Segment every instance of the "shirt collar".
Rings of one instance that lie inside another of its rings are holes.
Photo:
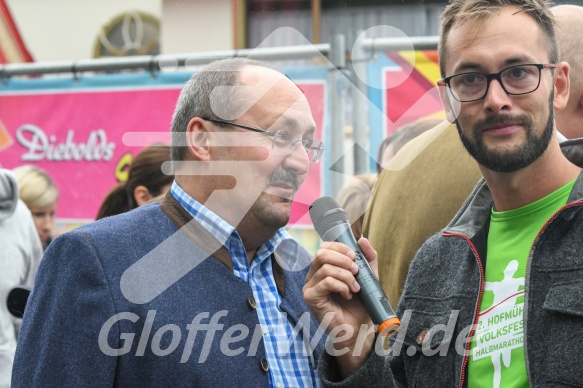
[[[206,230],[218,240],[221,244],[225,245],[231,254],[233,254],[231,244],[237,243],[244,246],[235,228],[215,213],[193,198],[188,194],[174,181],[170,190],[171,194],[182,207]],[[267,259],[276,251],[286,257],[299,249],[298,244],[284,228],[280,228],[276,232],[274,236],[258,248],[254,262],[260,263]]]

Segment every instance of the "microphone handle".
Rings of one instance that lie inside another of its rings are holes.
[[[392,327],[392,331],[386,334],[391,334],[400,324],[400,323],[390,304],[382,287],[356,241],[349,224],[340,224],[330,229],[322,238],[325,241],[334,241],[342,243],[354,250],[356,254],[355,261],[359,269],[355,277],[361,288],[357,294],[373,322],[378,325],[378,332],[380,333],[388,327]]]
[[[357,251],[355,261],[359,268],[359,271],[355,277],[361,288],[358,294],[361,301],[364,305],[370,317],[375,324],[381,324],[389,319],[396,317],[380,284],[362,253]]]

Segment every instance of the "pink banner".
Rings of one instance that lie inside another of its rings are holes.
[[[164,140],[157,136],[153,140],[170,142],[170,124],[173,110],[180,91],[180,86],[143,88],[128,90],[106,90],[102,89],[63,91],[31,91],[0,94],[0,166],[11,169],[24,164],[32,164],[44,169],[52,176],[60,191],[60,197],[57,209],[57,218],[72,220],[86,221],[94,219],[101,202],[109,190],[117,184],[123,166],[128,163],[128,153],[134,155],[142,148],[125,146],[121,137],[127,132],[168,132]],[[293,208],[292,220],[300,225],[309,224],[303,216],[307,211],[307,205],[320,196],[322,190],[320,165],[312,165],[312,169],[296,198],[298,202]],[[297,82],[308,98],[317,124],[317,137],[323,139],[325,104],[325,84],[321,82]]]

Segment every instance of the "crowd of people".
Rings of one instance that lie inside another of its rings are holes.
[[[290,79],[266,62],[240,58],[218,60],[203,67],[184,85],[171,120],[172,143],[148,146],[134,157],[128,169],[128,179],[114,187],[103,200],[95,221],[57,237],[52,232],[60,192],[48,173],[33,165],[0,171],[0,246],[2,250],[0,295],[4,300],[14,285],[33,287],[22,323],[0,303],[0,386],[255,386],[287,387],[434,386],[579,386],[583,380],[580,338],[583,334],[583,310],[579,303],[583,282],[583,261],[578,251],[583,185],[581,178],[583,135],[583,67],[580,35],[583,6],[553,6],[545,0],[451,0],[442,13],[439,40],[440,91],[446,119],[423,118],[394,132],[379,145],[376,174],[355,176],[337,196],[362,250],[402,323],[398,331],[385,339],[356,295],[361,291],[354,251],[340,242],[324,243],[313,256],[287,232],[293,198],[313,164],[320,161],[326,146],[316,137],[315,121],[305,95]],[[162,173],[162,163],[172,161],[172,175]]]

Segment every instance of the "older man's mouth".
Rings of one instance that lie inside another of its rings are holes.
[[[296,186],[292,183],[287,181],[282,180],[278,180],[269,183],[269,185],[266,190],[267,193],[280,197],[291,200],[297,190]]]

